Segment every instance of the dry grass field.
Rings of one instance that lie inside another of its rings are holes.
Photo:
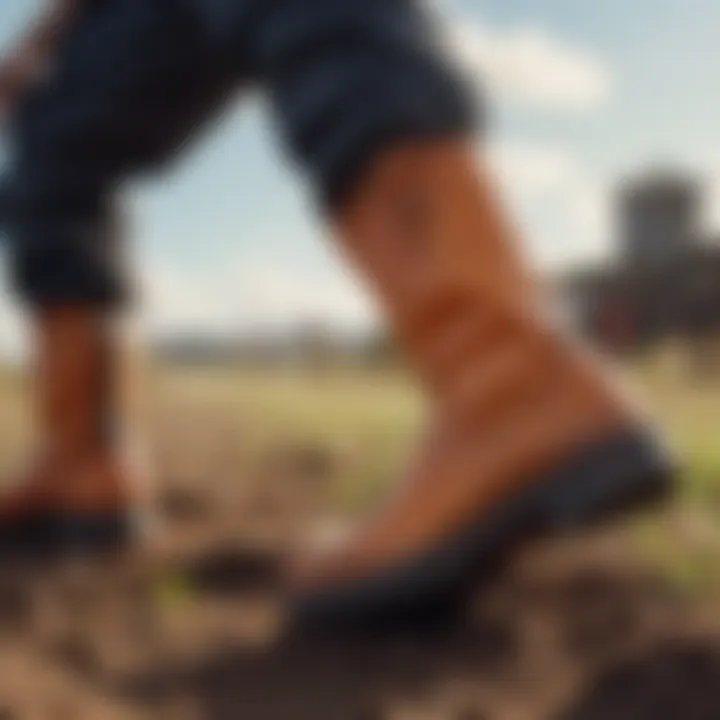
[[[346,371],[318,374],[234,369],[155,369],[147,394],[148,424],[157,459],[159,522],[148,549],[103,564],[0,568],[0,719],[5,720],[91,720],[149,718],[173,720],[571,720],[715,720],[720,717],[720,405],[720,380],[694,380],[667,359],[635,363],[629,372],[667,430],[682,459],[684,470],[678,501],[663,512],[577,538],[569,538],[530,549],[478,596],[465,621],[441,637],[384,637],[308,644],[283,635],[283,603],[278,581],[279,567],[299,532],[322,514],[346,520],[373,507],[405,454],[423,411],[408,382],[395,374]],[[30,438],[23,380],[8,371],[0,376],[0,469],[6,478],[24,455]]]

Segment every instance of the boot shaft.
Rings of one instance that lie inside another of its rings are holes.
[[[336,219],[344,246],[378,292],[402,349],[432,398],[436,413],[472,433],[507,423],[511,428],[535,412],[541,425],[544,415],[551,415],[553,404],[569,402],[578,418],[590,417],[588,424],[599,428],[616,424],[624,414],[591,357],[550,323],[545,294],[521,259],[512,226],[505,219],[488,177],[478,167],[478,159],[465,141],[412,144],[384,156],[371,171],[357,194]]]
[[[116,431],[118,357],[112,321],[90,309],[48,309],[39,315],[36,330],[36,364],[37,398],[36,413],[41,437],[45,438],[46,450],[52,457],[61,458],[104,448],[114,443]]]

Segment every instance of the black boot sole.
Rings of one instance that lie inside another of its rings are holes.
[[[0,563],[7,563],[16,560],[46,559],[51,560],[85,557],[105,556],[121,552],[133,546],[141,533],[139,519],[133,512],[75,515],[48,513],[18,520],[11,523],[0,523]]]
[[[289,630],[292,635],[401,630],[419,630],[440,627],[456,618],[483,581],[501,568],[511,552],[523,544],[538,538],[558,536],[662,503],[672,495],[676,473],[675,462],[657,441],[643,432],[627,431],[606,441],[587,447],[530,489],[495,509],[491,516],[466,528],[432,550],[399,567],[353,584],[299,596],[294,599]]]

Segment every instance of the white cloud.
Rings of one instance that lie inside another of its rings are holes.
[[[146,275],[144,284],[146,297],[145,314],[146,323],[152,331],[167,333],[188,331],[227,334],[241,332],[245,330],[280,331],[307,323],[320,323],[332,329],[357,330],[367,328],[374,322],[375,314],[372,303],[354,279],[337,268],[309,274],[280,263],[274,258],[238,257],[206,271],[189,273],[167,267],[151,269]]]
[[[491,95],[514,105],[546,110],[582,111],[595,109],[606,101],[610,92],[610,74],[604,64],[590,53],[556,38],[542,28],[524,27],[502,30],[477,23],[457,23],[450,34],[449,42],[463,64],[479,76],[480,81],[488,86]]]
[[[23,356],[27,344],[26,327],[19,306],[6,291],[0,289],[0,361],[4,362],[16,360]]]
[[[573,263],[600,259],[608,254],[613,233],[610,190],[567,151],[560,147],[515,143],[498,143],[489,149],[490,158],[511,211],[518,220],[527,246],[536,262],[543,266],[556,267]]]

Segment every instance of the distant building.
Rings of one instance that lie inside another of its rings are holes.
[[[702,194],[699,184],[691,180],[669,175],[647,177],[623,187],[619,195],[619,208],[621,232],[621,259],[624,264],[639,267],[647,267],[666,264],[683,255],[693,248],[700,233],[699,223]]]
[[[619,194],[620,253],[616,263],[603,267],[584,268],[571,273],[565,278],[564,285],[581,327],[592,337],[610,349],[622,350],[651,344],[664,338],[676,336],[692,339],[720,332],[720,243],[703,236],[701,230],[702,187],[695,181],[678,175],[665,174],[645,177],[624,185]]]

